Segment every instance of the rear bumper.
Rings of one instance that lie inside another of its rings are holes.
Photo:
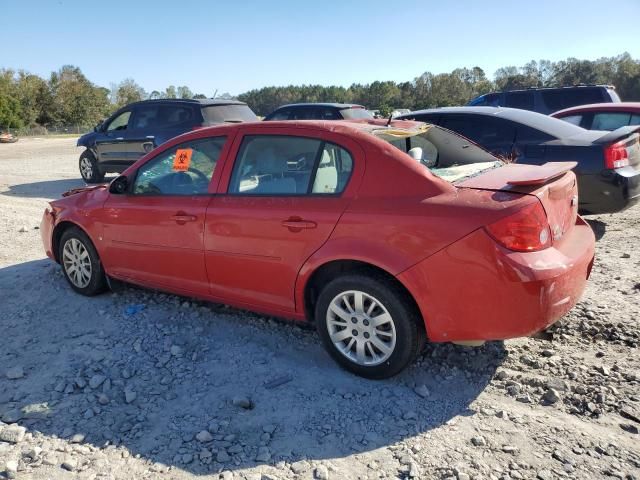
[[[612,170],[604,170],[600,174],[588,175],[583,175],[579,177],[580,206],[581,212],[593,214],[619,212],[634,205],[640,201],[640,171],[631,166]]]
[[[44,211],[40,226],[40,232],[43,245],[46,255],[51,259],[55,260],[55,256],[53,251],[52,242],[52,234],[54,227],[55,219],[51,210],[48,208]]]
[[[579,216],[573,230],[553,247],[539,252],[518,253],[501,248],[481,229],[426,259],[398,276],[399,280],[410,290],[417,302],[425,322],[428,337],[432,341],[498,340],[531,335],[549,326],[571,309],[578,301],[584,289],[593,263],[595,238],[590,227]]]

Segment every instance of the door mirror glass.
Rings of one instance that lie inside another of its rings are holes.
[[[109,187],[109,192],[113,194],[123,194],[127,192],[128,188],[128,178],[123,175],[118,177],[112,181]]]

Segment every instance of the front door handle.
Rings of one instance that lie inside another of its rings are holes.
[[[316,222],[295,218],[291,218],[282,222],[282,226],[291,229],[312,229],[318,227]]]
[[[176,223],[180,224],[184,224],[187,222],[192,222],[197,220],[197,216],[193,215],[191,215],[181,212],[179,212],[171,217]]]

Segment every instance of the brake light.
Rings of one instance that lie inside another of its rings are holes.
[[[629,165],[629,161],[628,154],[627,150],[625,146],[625,142],[620,142],[607,146],[604,150],[605,164],[605,168],[610,169],[614,169],[623,167]]]
[[[510,250],[522,252],[543,250],[551,245],[551,235],[550,228],[546,214],[540,202],[536,201],[535,203],[530,204],[511,215],[486,226],[485,229],[491,237],[503,246]]]

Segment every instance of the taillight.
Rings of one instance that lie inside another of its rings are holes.
[[[546,214],[540,202],[536,201],[511,215],[484,227],[490,236],[500,244],[510,250],[524,252],[541,250],[551,245],[551,235],[550,228]]]
[[[623,167],[629,165],[629,161],[628,154],[627,150],[625,146],[625,142],[619,142],[608,146],[604,148],[605,166],[606,169],[614,169]]]

